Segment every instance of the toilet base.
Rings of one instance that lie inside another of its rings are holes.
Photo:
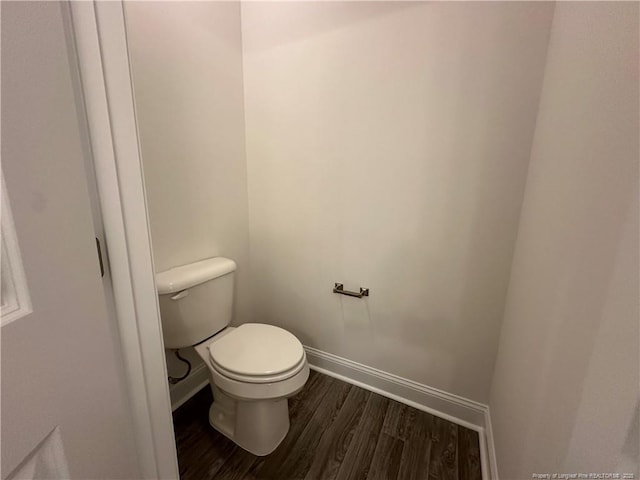
[[[289,429],[288,398],[298,393],[304,386],[309,376],[309,367],[303,351],[303,367],[290,377],[280,381],[265,383],[244,382],[224,376],[217,371],[211,363],[209,348],[213,342],[234,330],[234,326],[228,328],[194,347],[209,369],[210,380],[214,401],[209,410],[209,423],[216,430],[250,453],[259,456],[264,456],[273,452],[285,437]]]
[[[227,395],[214,385],[211,384],[214,400],[209,410],[209,422],[212,427],[249,452],[258,456],[264,456],[273,452],[283,440],[288,432],[290,424],[287,398],[271,400],[246,401],[238,400]]]

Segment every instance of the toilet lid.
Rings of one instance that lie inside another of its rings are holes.
[[[211,345],[209,349],[211,359],[223,369],[244,376],[272,376],[290,370],[300,363],[304,354],[301,342],[293,334],[281,328],[270,325],[254,323],[248,323],[240,326]]]

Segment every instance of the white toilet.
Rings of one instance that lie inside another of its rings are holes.
[[[256,323],[244,324],[236,328],[229,327],[232,311],[235,261],[222,257],[215,257],[168,270],[157,274],[156,279],[159,297],[165,347],[171,349],[193,346],[209,368],[214,401],[209,410],[210,425],[250,453],[261,456],[271,453],[285,437],[289,429],[288,398],[298,392],[308,379],[309,369],[305,353],[300,342],[292,333],[275,326]]]

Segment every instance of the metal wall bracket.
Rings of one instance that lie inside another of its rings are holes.
[[[337,281],[334,285],[333,292],[334,293],[345,295],[358,298],[362,298],[364,296],[369,296],[369,288],[360,287],[360,291],[356,292],[344,290],[344,287],[342,283],[337,283]]]

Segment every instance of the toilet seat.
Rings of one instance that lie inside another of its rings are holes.
[[[271,383],[285,380],[295,375],[303,369],[306,364],[306,357],[300,341],[291,333],[281,328],[271,325],[252,323],[242,325],[208,345],[210,365],[221,375],[234,380],[250,383]]]
[[[242,382],[251,383],[270,383],[283,381],[295,375],[301,371],[306,364],[306,357],[305,354],[299,363],[293,368],[279,374],[267,376],[257,376],[241,375],[225,369],[219,365],[210,357],[212,368],[214,368],[216,372],[230,379]]]

